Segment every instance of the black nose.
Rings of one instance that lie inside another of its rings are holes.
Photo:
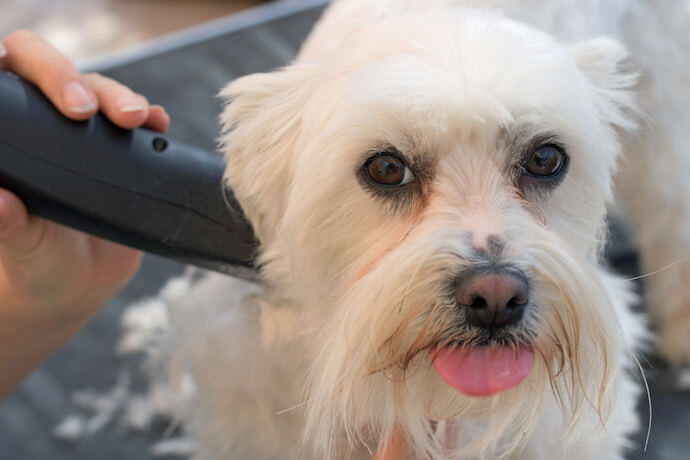
[[[496,328],[515,323],[521,319],[529,299],[529,289],[525,276],[517,270],[495,269],[480,269],[465,272],[456,282],[455,293],[458,304],[464,309],[468,323],[475,326],[487,328]]]

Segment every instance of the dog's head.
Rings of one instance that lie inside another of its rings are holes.
[[[493,448],[506,452],[518,447],[539,415],[542,396],[552,391],[575,423],[589,405],[605,416],[604,400],[620,354],[622,335],[599,269],[607,202],[612,198],[611,181],[620,147],[615,130],[634,127],[626,113],[633,107],[633,77],[619,70],[626,53],[614,42],[600,38],[568,49],[536,30],[493,15],[456,9],[399,15],[358,27],[335,51],[319,59],[299,62],[278,72],[246,76],[230,84],[222,94],[231,100],[224,113],[227,178],[262,242],[263,277],[287,310],[294,309],[295,334],[309,343],[308,429],[321,449],[339,448],[333,435],[345,432],[349,443],[385,435],[398,425],[421,454],[437,455],[463,437],[462,452],[469,454]],[[469,434],[450,421],[457,415],[484,420],[485,429]]]

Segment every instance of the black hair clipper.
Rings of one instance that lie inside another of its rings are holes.
[[[20,197],[31,213],[103,238],[184,262],[245,278],[252,278],[254,274],[253,258],[257,244],[252,231],[233,195],[223,184],[224,162],[217,156],[171,140],[160,134],[146,129],[125,130],[117,127],[100,114],[85,122],[76,122],[63,117],[35,86],[10,73],[0,71],[0,184]]]

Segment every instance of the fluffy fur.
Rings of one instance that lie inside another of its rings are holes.
[[[613,202],[613,180],[622,150],[631,151],[619,186],[638,227],[645,268],[652,271],[679,256],[680,240],[667,237],[671,221],[682,235],[690,235],[687,185],[676,171],[689,170],[680,132],[687,126],[688,75],[679,62],[657,69],[657,63],[684,45],[671,42],[684,34],[681,25],[656,26],[674,14],[636,1],[453,0],[338,0],[327,10],[294,63],[276,72],[244,76],[224,89],[223,147],[228,159],[227,179],[260,239],[261,286],[210,274],[182,295],[169,298],[181,356],[197,387],[190,418],[199,458],[368,458],[399,429],[417,458],[618,459],[638,422],[634,409],[638,390],[630,375],[635,349],[646,337],[641,319],[630,312],[631,286],[601,266],[607,208]],[[514,389],[488,398],[467,397],[445,384],[431,365],[429,350],[442,343],[468,347],[480,339],[449,297],[449,282],[467,267],[485,261],[518,267],[529,279],[532,292],[529,312],[504,341],[531,345],[538,359],[527,380]],[[650,280],[649,296],[662,326],[662,349],[678,363],[689,357],[689,321],[682,269]],[[543,138],[556,139],[568,149],[570,161],[564,180],[550,187],[519,185],[521,154]],[[415,168],[417,182],[404,190],[381,193],[361,178],[361,167],[371,154],[394,146]],[[654,127],[635,134],[638,104],[633,90],[639,71],[642,76],[642,106]],[[618,40],[595,37],[605,33],[628,43],[632,59]],[[685,93],[670,99],[664,91],[668,85]],[[688,11],[675,12],[688,24]],[[637,38],[643,27],[649,40]]]

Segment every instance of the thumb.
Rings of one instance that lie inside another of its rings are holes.
[[[24,205],[18,197],[5,189],[0,188],[0,247],[5,253],[9,253],[16,256],[26,255],[32,253],[39,245],[43,239],[44,235],[46,222],[42,219],[34,216],[29,215]]]

